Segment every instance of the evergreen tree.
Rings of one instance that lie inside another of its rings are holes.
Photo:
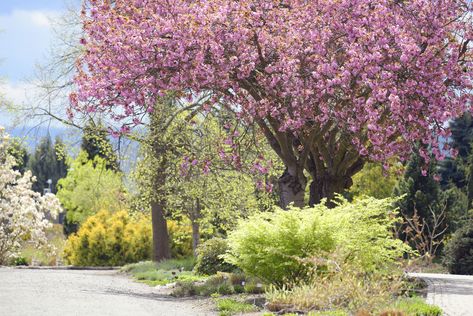
[[[99,157],[105,160],[107,169],[115,171],[119,171],[118,160],[112,145],[109,140],[107,131],[100,122],[97,124],[92,120],[90,120],[83,130],[83,136],[82,140],[81,149],[87,153],[89,160],[94,160],[95,157]]]
[[[450,139],[448,142],[450,146],[458,151],[458,156],[454,158],[449,157],[439,164],[439,172],[441,176],[441,183],[443,188],[445,189],[453,185],[461,189],[468,185],[467,175],[469,167],[469,157],[471,154],[471,144],[473,141],[473,119],[470,112],[465,112],[463,116],[455,120],[450,123],[450,129],[452,134]]]
[[[417,210],[417,214],[422,218],[427,219],[431,217],[431,208],[436,209],[440,207],[442,200],[442,193],[439,182],[434,179],[435,166],[432,162],[428,167],[427,174],[423,176],[422,171],[424,161],[416,151],[411,157],[407,164],[404,175],[395,188],[394,193],[395,196],[404,196],[396,203],[403,215],[410,217],[414,214],[414,210]]]
[[[28,165],[32,173],[36,178],[36,181],[33,185],[33,190],[40,193],[43,193],[45,188],[49,188],[48,180],[51,180],[51,189],[52,193],[56,193],[57,189],[56,187],[58,180],[66,176],[67,172],[67,168],[64,157],[64,152],[61,154],[56,151],[57,148],[62,151],[64,150],[64,144],[58,137],[56,140],[56,146],[52,141],[49,135],[41,140],[30,160]]]
[[[394,196],[403,196],[396,204],[403,216],[408,218],[412,218],[416,210],[417,215],[429,225],[433,224],[433,212],[438,216],[441,212],[445,210],[445,220],[441,227],[447,227],[447,232],[452,232],[460,227],[467,213],[468,199],[466,193],[461,189],[453,185],[443,190],[439,181],[435,179],[438,169],[437,163],[431,162],[429,165],[424,176],[421,169],[424,167],[424,161],[416,151],[407,164],[404,175],[394,190]]]

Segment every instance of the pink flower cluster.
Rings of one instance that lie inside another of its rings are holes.
[[[86,52],[78,62],[79,75],[75,78],[79,90],[70,97],[73,108],[82,111],[107,112],[119,120],[141,115],[152,109],[155,100],[168,90],[203,92],[210,91],[241,112],[242,120],[270,119],[278,122],[278,131],[290,131],[296,134],[314,127],[319,128],[330,124],[349,136],[360,154],[373,160],[384,161],[394,156],[407,157],[413,142],[421,141],[428,146],[439,160],[446,152],[439,144],[439,137],[448,137],[445,122],[466,110],[472,99],[472,4],[465,0],[415,0],[405,1],[383,0],[266,0],[115,0],[87,0],[83,14],[85,38],[81,40]]]

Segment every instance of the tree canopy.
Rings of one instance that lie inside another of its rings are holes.
[[[312,176],[311,201],[316,203],[322,197],[330,197],[352,184],[351,177],[362,168],[366,160],[386,162],[392,157],[408,158],[414,142],[420,140],[431,148],[436,158],[442,158],[444,154],[438,139],[449,134],[443,127],[446,121],[461,114],[471,99],[471,48],[472,26],[471,3],[463,0],[427,1],[423,0],[399,1],[342,0],[338,1],[302,1],[204,0],[196,1],[118,0],[113,2],[89,0],[83,12],[84,54],[79,58],[78,91],[70,96],[73,108],[87,112],[105,112],[124,123],[122,131],[126,131],[152,109],[157,97],[170,90],[196,94],[211,92],[206,108],[220,102],[239,111],[241,119],[257,124],[261,128],[273,149],[282,159],[287,169],[281,180],[286,202],[302,203],[307,180],[304,170]],[[422,151],[422,159],[429,160],[428,152]]]

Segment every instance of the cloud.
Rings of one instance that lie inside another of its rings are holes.
[[[60,16],[60,12],[56,11],[26,10],[15,10],[7,14],[0,15],[0,76],[13,81],[17,81],[31,77],[34,71],[36,64],[46,57],[51,45],[53,38],[52,24],[54,19]]]
[[[0,25],[2,28],[9,29],[19,25],[23,25],[24,27],[29,28],[29,26],[33,26],[43,28],[47,28],[51,27],[51,21],[59,16],[59,12],[55,11],[49,11],[33,10],[29,11],[25,10],[15,10],[10,13],[6,15],[0,15]]]
[[[18,83],[13,83],[8,82],[0,84],[0,91],[3,97],[9,102],[19,105],[24,105],[28,103],[28,99],[31,91],[35,89],[34,85],[27,83],[20,82]]]

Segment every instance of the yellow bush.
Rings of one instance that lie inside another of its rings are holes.
[[[113,214],[107,211],[101,211],[95,215],[88,218],[84,223],[76,234],[71,235],[67,241],[64,251],[64,257],[69,264],[80,266],[117,266],[149,259],[151,257],[152,243],[152,236],[151,223],[150,219],[144,216],[131,217],[126,211],[120,211]]]

